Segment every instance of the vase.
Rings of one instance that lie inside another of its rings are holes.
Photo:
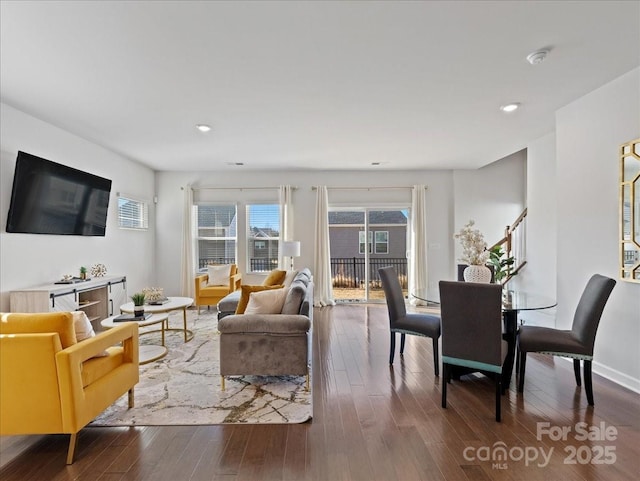
[[[134,306],[134,316],[139,317],[140,317],[144,316],[144,306]]]
[[[463,275],[465,282],[490,283],[491,279],[491,270],[487,266],[481,265],[470,265],[464,269]]]

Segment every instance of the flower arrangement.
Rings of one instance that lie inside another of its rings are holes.
[[[165,298],[163,288],[155,287],[145,287],[142,292],[143,292],[147,301],[152,302],[160,301]]]
[[[458,233],[454,235],[454,238],[459,239],[463,248],[463,252],[462,256],[459,260],[470,265],[485,265],[490,256],[490,251],[487,250],[487,243],[485,242],[483,234],[477,229],[473,229],[475,222],[471,219]]]

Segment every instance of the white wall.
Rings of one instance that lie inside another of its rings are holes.
[[[542,295],[551,299],[557,299],[556,283],[557,267],[556,262],[557,258],[556,179],[556,140],[555,133],[551,133],[529,144],[527,150],[527,233],[526,244],[527,264],[516,277],[510,281],[510,286]],[[526,323],[551,327],[555,327],[556,309],[547,309],[538,311],[522,311],[518,317]]]
[[[595,272],[619,280],[618,222],[619,208],[619,170],[618,149],[621,144],[638,137],[640,133],[640,69],[636,69],[559,110],[556,116],[557,163],[557,254],[558,328],[569,328],[576,305],[588,278]],[[594,357],[594,371],[640,392],[640,284],[618,280],[602,317],[596,341]]]
[[[0,225],[0,310],[9,311],[9,291],[57,281],[66,273],[78,275],[80,265],[89,267],[97,263],[105,264],[109,274],[127,276],[129,293],[152,283],[154,279],[154,249],[155,229],[153,204],[150,205],[150,229],[145,232],[118,229],[117,221],[117,204],[116,191],[152,201],[154,193],[154,174],[151,170],[92,143],[4,104],[0,104]],[[109,204],[106,235],[102,237],[65,236],[6,233],[6,223],[11,194],[14,169],[18,149],[47,159],[111,179],[113,183]]]
[[[454,224],[452,232],[457,232],[470,220],[475,220],[475,228],[479,229],[484,235],[486,242],[491,245],[503,238],[506,226],[512,224],[522,212],[526,206],[527,153],[523,150],[476,170],[460,170],[454,171]],[[462,251],[459,242],[455,242],[455,259],[454,270]],[[453,272],[454,278],[458,272]]]

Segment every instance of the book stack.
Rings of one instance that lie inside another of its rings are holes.
[[[143,315],[137,316],[133,314],[122,314],[114,318],[114,322],[119,322],[144,321],[151,317],[153,315],[150,313],[144,313]]]

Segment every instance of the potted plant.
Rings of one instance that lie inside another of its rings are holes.
[[[134,304],[134,315],[136,316],[140,316],[144,315],[144,310],[145,294],[141,292],[132,295],[131,298]]]
[[[512,266],[515,262],[515,258],[513,256],[509,257],[505,257],[505,253],[500,245],[497,245],[490,249],[490,253],[489,264],[493,266],[494,270],[494,276],[497,283],[502,283],[503,279],[510,276],[515,275],[510,272]]]
[[[463,255],[459,260],[469,265],[464,271],[463,275],[466,282],[478,282],[489,283],[491,279],[491,270],[485,265],[490,256],[483,234],[477,229],[473,229],[474,221],[470,220],[458,233],[454,235],[454,238],[459,239],[463,249]]]
[[[81,267],[80,268],[80,279],[85,280],[87,277],[87,268],[83,266]]]

